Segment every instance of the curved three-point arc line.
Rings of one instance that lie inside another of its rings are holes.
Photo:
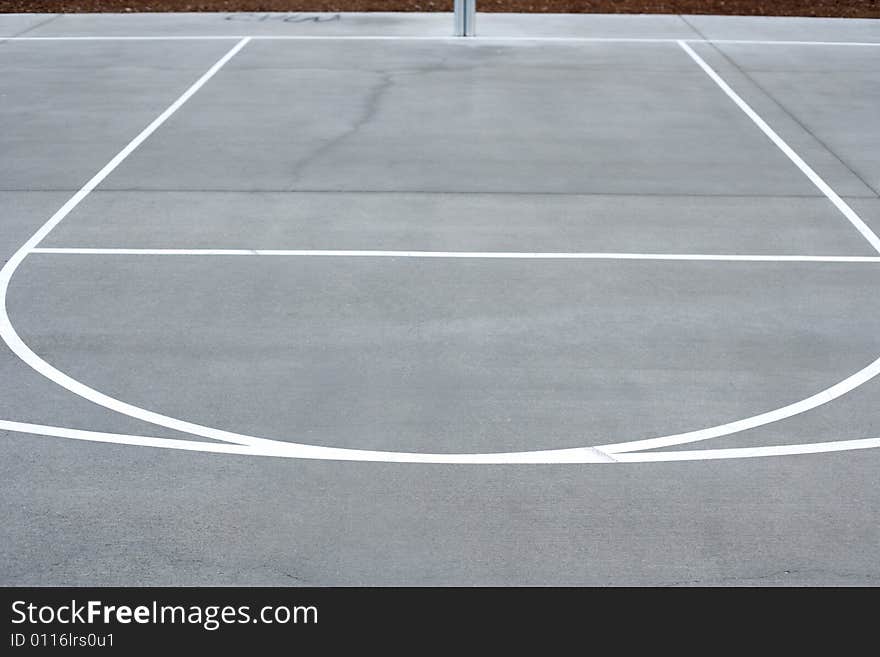
[[[0,336],[15,354],[37,372],[69,391],[108,409],[156,425],[195,436],[216,440],[220,443],[107,433],[0,420],[0,430],[89,441],[217,453],[329,460],[445,464],[520,464],[642,462],[720,459],[841,451],[880,447],[880,438],[748,448],[632,453],[636,451],[698,442],[758,427],[808,411],[843,395],[880,374],[880,358],[836,384],[807,398],[771,411],[728,423],[685,433],[591,447],[496,453],[421,453],[340,448],[274,440],[227,431],[189,422],[158,413],[118,400],[88,386],[59,370],[38,356],[19,336],[8,317],[7,292],[13,275],[28,255],[33,253],[50,232],[118,166],[250,41],[250,36],[242,39],[69,199],[10,259],[0,270]],[[880,253],[880,240],[858,216],[685,42],[677,43],[804,173]],[[553,254],[507,254],[513,257]]]

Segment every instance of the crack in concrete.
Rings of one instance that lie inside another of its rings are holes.
[[[375,118],[384,97],[394,83],[392,73],[381,73],[379,82],[370,89],[364,101],[360,116],[357,117],[350,127],[334,137],[324,142],[316,149],[301,159],[294,168],[291,174],[294,181],[299,180],[306,169],[323,156],[360,131]],[[294,187],[288,191],[295,191]]]
[[[10,35],[0,37],[0,45],[11,43],[10,39],[18,38],[46,25],[58,19],[63,14],[53,14],[48,18],[28,27],[17,33]]]

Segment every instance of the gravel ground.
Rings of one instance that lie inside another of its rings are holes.
[[[589,0],[478,0],[478,10],[485,12],[588,13],[648,13],[806,16],[880,18],[880,0]],[[0,13],[33,12],[75,12],[266,11],[328,11],[332,12],[383,11],[450,11],[453,0],[202,0],[198,1],[184,0],[5,0],[0,3]]]

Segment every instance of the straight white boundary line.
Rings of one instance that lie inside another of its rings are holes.
[[[530,464],[645,463],[714,460],[825,453],[876,448],[880,447],[880,438],[740,448],[615,454],[612,458],[606,458],[599,450],[583,451],[565,461],[534,459],[541,452],[529,452],[474,455],[368,452],[369,458],[353,458],[351,454],[340,454],[336,457],[316,456],[305,456],[283,449],[284,442],[277,447],[253,447],[233,444],[150,437],[125,434],[99,432],[0,420],[0,431],[4,431],[93,442],[225,454],[290,458],[317,458],[346,461],[473,465]]]
[[[767,262],[869,263],[880,263],[880,256],[767,255],[715,254],[618,253],[606,252],[479,252],[364,250],[276,250],[254,249],[167,249],[46,247],[31,249],[32,254],[79,255],[173,256],[256,256],[279,257],[288,256],[311,257],[333,257],[475,259],[625,260],[675,261]]]
[[[566,36],[479,36],[464,38],[454,36],[430,35],[421,36],[417,35],[116,35],[60,36],[34,36],[0,37],[0,41],[29,41],[38,42],[67,41],[172,41],[201,40],[237,40],[244,39],[273,41],[407,41],[443,41],[465,45],[483,42],[547,42],[598,43],[695,43],[787,46],[880,47],[880,42],[871,42],[788,40],[712,39],[701,38],[641,37],[588,37]]]
[[[732,459],[825,453],[875,448],[880,447],[880,438],[866,439],[768,446],[737,448],[631,453],[614,455],[615,461],[623,463],[635,463]]]
[[[713,68],[684,41],[678,41],[679,45],[715,83],[752,121],[801,171],[834,205],[851,223],[878,253],[880,253],[880,239],[849,205],[761,118],[724,80]]]
[[[232,57],[249,42],[245,37],[213,66],[176,101],[126,146],[51,217],[10,259],[0,270],[0,335],[14,353],[37,372],[69,391],[104,407],[140,420],[186,433],[263,450],[274,455],[281,453],[300,458],[393,462],[498,464],[503,463],[589,463],[615,461],[617,453],[700,441],[760,426],[804,412],[835,399],[880,374],[880,358],[844,380],[806,399],[775,410],[731,423],[676,435],[596,447],[486,454],[417,454],[402,452],[384,452],[320,446],[271,440],[222,430],[184,421],[157,413],[120,401],[85,385],[57,369],[38,356],[23,342],[10,322],[7,305],[7,293],[12,276],[23,261],[56,226],[105,178],[132,152],[199,89]]]

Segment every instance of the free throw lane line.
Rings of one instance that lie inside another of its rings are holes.
[[[818,262],[841,263],[880,263],[880,256],[849,256],[750,254],[690,254],[656,253],[574,252],[498,252],[387,250],[294,250],[250,249],[166,249],[48,247],[31,249],[33,254],[79,255],[184,256],[261,256],[278,257],[285,256],[316,257],[369,257],[414,258],[483,259],[552,259],[575,260],[632,260],[687,261],[757,262]]]
[[[678,44],[712,80],[798,168],[832,203],[851,223],[878,253],[880,253],[880,238],[838,194],[776,133],[724,80],[714,69],[683,40],[679,40]]]

